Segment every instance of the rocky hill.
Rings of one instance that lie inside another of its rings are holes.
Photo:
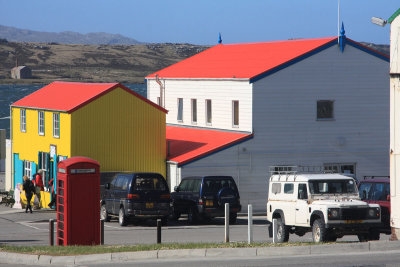
[[[143,44],[143,43],[131,38],[118,34],[113,34],[101,32],[90,33],[84,34],[79,33],[70,31],[58,32],[60,33],[52,32],[45,32],[35,31],[0,25],[0,38],[5,39],[9,41],[16,42],[39,42],[50,43],[52,42],[66,44],[105,44],[114,45],[123,44],[127,45],[136,44]]]
[[[67,81],[102,82],[143,83],[144,77],[150,74],[209,48],[205,46],[186,44],[174,44],[170,43],[158,44],[123,45],[88,45],[45,43],[32,43],[12,42],[2,39],[0,42],[0,84],[23,83],[47,83],[57,80]],[[10,71],[16,64],[16,59],[18,59],[18,65],[26,65],[32,69],[33,79],[15,80],[10,78]]]

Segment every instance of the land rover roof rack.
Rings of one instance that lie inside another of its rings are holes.
[[[293,175],[294,180],[296,180],[297,175],[300,174],[311,174],[332,173],[338,173],[332,170],[328,170],[323,166],[302,166],[298,165],[300,166],[270,166],[269,169],[270,175],[270,179],[271,179],[273,175],[278,175],[278,180],[281,180],[281,177],[287,180],[290,175]]]

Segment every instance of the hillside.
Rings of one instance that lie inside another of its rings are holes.
[[[207,46],[193,45],[189,44],[174,44],[170,43],[160,44],[118,45],[87,45],[67,44],[45,43],[31,43],[9,42],[4,39],[0,41],[0,84],[29,83],[47,83],[57,80],[69,81],[102,82],[143,83],[145,76],[173,64],[202,51],[208,48]],[[32,70],[33,79],[19,80],[10,79],[10,71],[16,64],[16,56],[18,59],[18,65],[24,65],[29,66]]]
[[[41,42],[47,43],[54,42],[66,44],[107,44],[111,45],[116,44],[116,45],[121,44],[129,45],[132,44],[143,44],[143,43],[131,38],[118,34],[113,34],[101,32],[90,33],[84,34],[79,33],[70,31],[58,32],[47,32],[35,31],[0,25],[0,39],[6,39],[13,42]]]

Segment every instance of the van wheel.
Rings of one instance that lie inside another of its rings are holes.
[[[229,223],[232,224],[236,224],[237,220],[237,214],[235,213],[231,213],[229,217]]]
[[[277,221],[277,230],[276,234],[277,242],[278,243],[288,242],[289,238],[289,231],[288,227],[284,224],[281,218],[278,218]]]
[[[325,224],[322,219],[317,219],[313,222],[312,231],[312,237],[314,242],[317,243],[324,242],[326,241],[328,236],[328,232],[326,228],[325,229]]]
[[[106,222],[109,222],[110,221],[110,217],[106,209],[106,207],[104,203],[101,207],[100,217]]]
[[[195,224],[193,223],[197,222],[198,218],[198,212],[197,212],[195,207],[191,207],[188,212],[188,223],[191,224]]]
[[[120,226],[125,226],[127,222],[126,215],[125,217],[125,212],[123,207],[121,207],[119,211],[119,222]]]

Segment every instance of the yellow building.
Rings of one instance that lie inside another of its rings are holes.
[[[13,162],[13,188],[22,181],[23,174],[30,177],[41,168],[44,172],[44,185],[48,187],[48,181],[56,176],[56,163],[65,158],[75,156],[87,156],[100,162],[101,172],[133,171],[138,172],[157,172],[166,175],[166,110],[118,83],[86,83],[54,82],[46,86],[16,102],[11,105],[11,131]]]

